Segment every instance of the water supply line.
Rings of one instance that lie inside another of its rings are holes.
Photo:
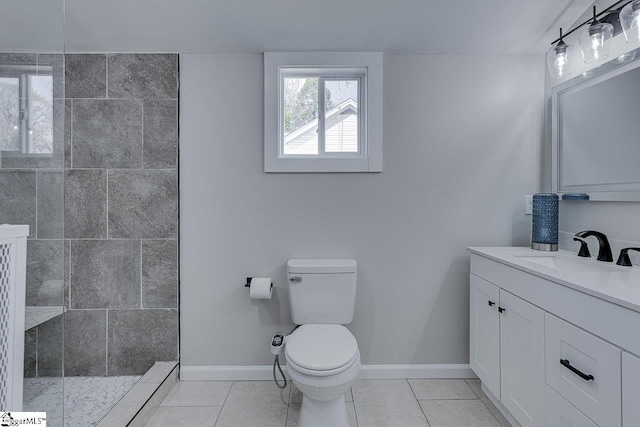
[[[277,387],[281,389],[285,389],[287,385],[287,380],[282,369],[280,365],[279,359],[279,355],[276,355],[274,360],[273,369],[273,378],[275,383]],[[277,378],[276,371],[276,367],[277,367],[282,377],[283,382],[282,386],[280,383],[278,379]]]

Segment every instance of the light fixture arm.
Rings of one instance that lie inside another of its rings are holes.
[[[620,4],[620,9],[633,1],[631,0],[619,0],[607,8],[596,14],[596,6],[593,7],[594,13],[594,17],[587,20],[577,26],[559,38],[550,43],[553,45],[561,41],[563,37],[567,37],[580,28],[588,24],[592,24],[600,17],[607,14],[616,9]]]

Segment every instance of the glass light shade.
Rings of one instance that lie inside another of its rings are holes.
[[[587,28],[580,36],[580,44],[584,61],[586,63],[593,63],[609,57],[609,45],[608,41],[612,38],[613,32],[613,25],[596,21]]]
[[[569,75],[569,61],[571,46],[561,41],[557,45],[551,48],[546,54],[550,77],[554,78],[561,78]]]
[[[634,0],[625,6],[620,12],[619,17],[625,36],[627,43],[640,43],[640,0]]]

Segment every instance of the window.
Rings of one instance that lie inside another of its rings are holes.
[[[0,71],[0,149],[5,155],[13,153],[17,155],[50,156],[53,151],[53,101],[52,97],[53,83],[51,72],[51,67],[42,67],[38,69],[25,69],[19,66],[1,66]]]
[[[377,53],[265,53],[265,172],[380,172],[382,168],[382,55]]]

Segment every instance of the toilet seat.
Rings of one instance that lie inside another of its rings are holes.
[[[319,324],[302,325],[291,335],[287,339],[285,347],[285,354],[288,364],[299,372],[315,376],[326,376],[335,375],[345,371],[357,362],[359,353],[356,339],[347,328],[341,325]]]

